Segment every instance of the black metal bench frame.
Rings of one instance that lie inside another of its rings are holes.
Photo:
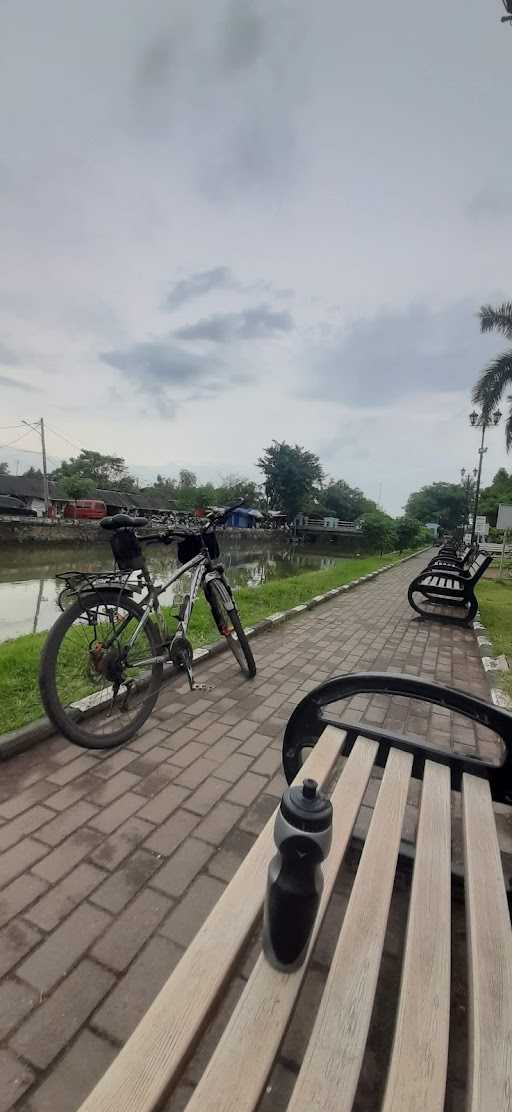
[[[446,623],[453,622],[462,625],[468,624],[476,616],[478,605],[474,589],[492,560],[493,556],[482,556],[481,562],[473,573],[473,565],[464,573],[427,567],[411,583],[408,590],[408,600],[412,608],[423,618],[433,619]],[[420,603],[414,598],[415,593],[423,596],[426,601],[436,606],[446,606],[465,610],[463,616],[438,614],[423,609]],[[441,582],[425,583],[425,579],[434,579]],[[452,585],[448,586],[448,579]]]

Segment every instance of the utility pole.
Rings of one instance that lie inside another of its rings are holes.
[[[45,506],[45,516],[49,517],[49,487],[47,469],[46,449],[45,438],[44,420],[42,417],[34,423],[22,419],[22,423],[39,432],[41,439],[42,454],[43,474],[43,498]]]

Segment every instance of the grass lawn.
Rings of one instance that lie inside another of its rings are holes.
[[[252,625],[270,614],[288,609],[330,589],[375,570],[386,564],[394,563],[408,553],[394,553],[338,561],[335,566],[324,570],[304,572],[296,576],[272,580],[256,588],[242,588],[236,592],[236,601],[244,626]],[[38,681],[39,657],[46,634],[42,633],[30,634],[0,644],[0,733],[7,732],[41,717],[44,712],[39,698]],[[203,597],[195,605],[189,630],[189,636],[195,648],[217,640],[218,634],[209,609]]]
[[[488,580],[484,578],[480,583],[476,591],[483,624],[487,628],[495,653],[512,657],[512,580]],[[494,673],[493,680],[500,681],[502,687],[512,696],[512,673]]]

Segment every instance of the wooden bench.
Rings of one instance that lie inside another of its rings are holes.
[[[334,816],[332,849],[324,865],[324,889],[307,959],[314,959],[317,939],[373,768],[383,769],[378,795],[318,1009],[291,1096],[265,1104],[277,1112],[349,1112],[366,1067],[365,1051],[372,1019],[378,1012],[380,968],[411,776],[423,781],[398,1000],[384,999],[384,1014],[393,1014],[394,1032],[388,1066],[374,1083],[366,1108],[378,1112],[443,1112],[450,1033],[451,957],[451,790],[455,801],[462,796],[469,987],[469,1042],[467,1058],[467,1112],[504,1112],[512,1108],[512,937],[492,800],[507,801],[512,790],[512,715],[479,700],[411,677],[364,673],[331,680],[308,695],[294,711],[284,735],[283,760],[287,778],[313,776],[326,788],[343,767],[331,794]],[[277,973],[260,955],[187,1103],[173,1104],[172,1092],[204,1027],[224,992],[261,914],[268,865],[273,852],[273,815],[136,1030],[84,1104],[80,1112],[151,1112],[165,1104],[166,1112],[187,1107],[187,1112],[250,1112],[258,1107],[306,974],[307,964],[292,974]],[[504,761],[498,767],[420,746],[409,738],[328,715],[330,705],[362,693],[399,695],[440,705],[494,730],[504,742]],[[452,1016],[452,1032],[461,1022],[460,999]]]
[[[476,584],[492,561],[492,557],[479,552],[465,572],[446,570],[428,567],[411,582],[408,591],[408,599],[411,606],[421,617],[434,618],[443,622],[454,622],[458,624],[467,624],[475,617],[478,607],[475,591]]]

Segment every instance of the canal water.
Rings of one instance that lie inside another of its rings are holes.
[[[0,642],[27,633],[50,628],[58,615],[57,596],[63,585],[55,576],[66,571],[113,571],[110,547],[104,544],[85,548],[47,545],[4,547],[0,551]],[[280,578],[308,570],[315,570],[332,567],[340,558],[339,553],[320,554],[318,550],[292,546],[285,540],[277,540],[224,537],[220,533],[221,556],[231,585],[235,588],[242,586],[255,587],[273,578]],[[162,581],[178,567],[175,546],[167,548],[147,548],[146,553],[151,571],[156,581]],[[163,603],[170,603],[184,591],[186,582],[184,577],[176,588],[172,587],[162,597]]]

